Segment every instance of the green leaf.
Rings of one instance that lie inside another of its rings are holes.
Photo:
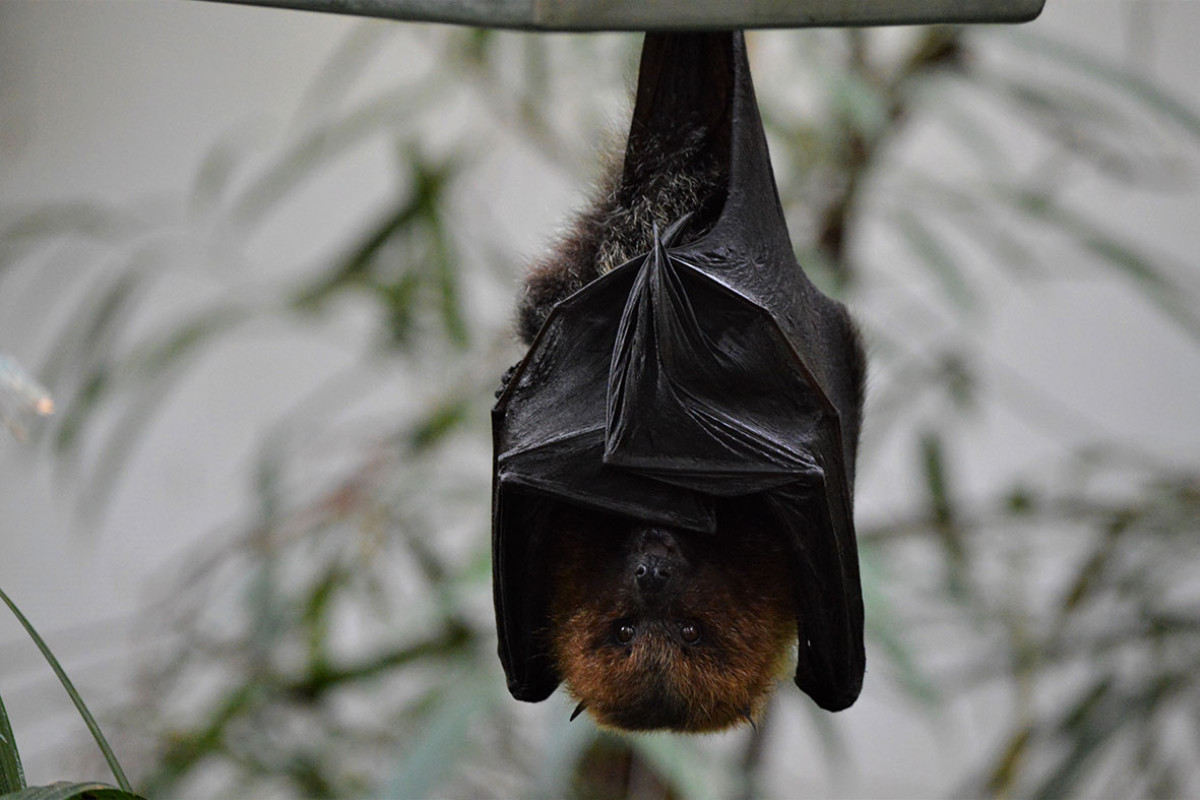
[[[234,201],[230,216],[242,231],[254,230],[269,213],[273,212],[286,200],[294,196],[299,188],[329,167],[331,163],[372,138],[386,132],[404,128],[418,118],[423,107],[434,101],[442,101],[450,90],[446,84],[450,75],[435,72],[417,86],[404,86],[381,94],[341,117],[308,132],[280,156],[273,165]]]
[[[1082,248],[1129,279],[1134,287],[1138,289],[1192,337],[1200,341],[1200,316],[1195,312],[1196,297],[1170,275],[1167,269],[1155,259],[1109,234],[1102,225],[1093,222],[1082,215],[1031,192],[1000,188],[998,196],[1019,210],[1070,237]],[[1183,274],[1185,268],[1177,270]]]
[[[25,788],[25,778],[15,738],[1,697],[0,699],[0,793],[8,793]]]
[[[932,432],[926,432],[920,439],[922,470],[924,474],[933,529],[941,543],[946,565],[946,587],[952,597],[963,597],[967,585],[966,564],[966,549],[957,509],[950,487],[942,437]]]
[[[71,320],[51,348],[51,355],[41,372],[48,383],[54,387],[67,372],[82,372],[98,369],[113,350],[114,344],[123,331],[145,288],[142,279],[133,268],[128,268],[105,286],[89,288],[87,298],[73,314]],[[107,281],[107,276],[102,276],[100,283]]]
[[[1067,744],[1067,750],[1057,761],[1051,771],[1041,782],[1033,796],[1045,800],[1067,796],[1077,785],[1088,762],[1099,754],[1112,739],[1129,709],[1125,704],[1125,698],[1115,691],[1110,677],[1104,676],[1082,692],[1076,704],[1070,708],[1058,725],[1058,732]]]
[[[135,227],[132,220],[106,206],[82,201],[70,201],[44,205],[25,212],[14,222],[0,227],[0,280],[4,277],[22,255],[30,250],[58,242],[62,238],[72,237],[85,240],[110,241],[129,234]]]
[[[929,94],[929,100],[922,103],[922,108],[937,117],[958,142],[973,155],[979,165],[990,174],[1004,175],[1013,174],[1014,166],[1000,139],[994,126],[987,124],[976,115],[964,110],[964,105],[943,89]]]
[[[44,786],[27,788],[13,793],[0,795],[0,800],[145,800],[141,796],[100,783],[83,783],[57,782]]]
[[[407,750],[403,763],[393,776],[382,796],[401,799],[428,797],[444,781],[462,752],[467,749],[472,731],[480,722],[480,718],[492,701],[492,693],[487,681],[467,679],[448,692],[444,692],[434,716],[424,728],[423,733]]]
[[[450,342],[460,348],[465,348],[469,343],[469,336],[462,306],[458,278],[458,259],[454,257],[448,237],[448,232],[440,223],[440,218],[434,218],[437,222],[434,229],[434,253],[435,281],[443,323],[443,328]]]
[[[92,415],[101,400],[107,396],[112,379],[112,367],[107,364],[101,364],[90,370],[80,382],[80,387],[70,402],[64,404],[65,412],[61,417],[54,439],[53,446],[59,456],[65,458],[73,455],[80,446],[82,434],[85,424]]]
[[[677,791],[679,795],[690,800],[713,800],[731,795],[721,784],[725,774],[712,759],[701,754],[689,739],[663,736],[638,736],[632,743],[634,748],[648,763],[652,764],[665,783]]]
[[[452,231],[443,223],[442,208],[451,177],[462,167],[453,157],[438,165],[423,166],[418,158],[412,158],[415,170],[414,183],[415,201],[428,225],[431,238],[430,266],[426,276],[436,293],[444,330],[450,342],[459,347],[465,347],[468,342],[467,330],[462,308],[458,283],[458,260],[453,253],[451,241]]]
[[[928,267],[950,302],[964,310],[977,306],[975,295],[964,278],[960,264],[962,260],[951,253],[945,242],[927,225],[908,209],[897,209],[893,219],[897,229],[903,236],[908,245],[924,266]]]
[[[394,27],[377,25],[368,20],[358,23],[334,48],[332,52],[323,62],[304,91],[294,116],[295,121],[326,118],[333,112],[339,112],[345,100],[352,95],[355,85],[384,46],[396,37],[397,31]]]
[[[469,419],[470,403],[468,399],[452,397],[435,407],[424,418],[419,421],[410,435],[410,445],[415,450],[425,450],[435,445]]]
[[[385,309],[386,329],[390,340],[390,344],[401,348],[408,343],[413,329],[413,313],[418,305],[421,278],[415,273],[407,272],[389,284],[377,286],[376,294]]]
[[[125,792],[132,796],[132,789],[116,757],[84,701],[41,636],[8,596],[0,589],[0,597],[21,624],[42,653],[57,676],[95,739],[118,783]],[[71,798],[77,795],[63,795]]]
[[[988,793],[997,796],[1012,796],[1014,786],[1029,753],[1034,731],[1030,726],[1025,726],[1013,731],[991,770],[986,782]]]
[[[838,114],[847,120],[852,129],[868,138],[872,138],[880,133],[888,124],[889,114],[886,97],[879,87],[860,74],[849,72],[839,72],[830,74],[828,83],[831,99]]]
[[[244,156],[244,144],[230,136],[226,136],[211,147],[204,156],[194,178],[188,204],[191,212],[197,215],[207,215],[217,208],[222,198],[232,183],[237,169]]]
[[[299,311],[317,311],[329,297],[350,285],[369,285],[376,282],[371,275],[377,258],[386,246],[399,237],[410,234],[413,227],[423,221],[422,198],[417,194],[393,210],[377,223],[351,250],[340,262],[324,272],[314,285],[302,289],[290,303]]]
[[[871,550],[863,549],[860,556],[867,633],[870,640],[881,647],[895,670],[897,679],[909,695],[931,710],[937,706],[941,699],[938,690],[919,665],[909,644],[902,621],[885,593],[880,588],[888,582],[879,560]]]
[[[125,471],[125,467],[134,452],[138,443],[148,430],[147,422],[152,419],[157,409],[162,406],[174,384],[165,376],[160,376],[157,380],[143,388],[124,409],[105,440],[95,461],[95,466],[90,470],[87,482],[79,491],[79,510],[86,517],[94,517],[102,515],[117,483]]]
[[[1051,58],[1079,73],[1110,87],[1122,90],[1126,95],[1138,101],[1147,108],[1178,124],[1193,137],[1200,139],[1200,115],[1150,81],[1130,71],[1114,65],[1116,61],[1093,55],[1066,43],[1025,30],[1011,34],[1011,41],[1022,48]]]
[[[252,318],[256,309],[249,307],[226,306],[203,312],[186,322],[179,322],[160,335],[154,337],[134,352],[130,360],[131,368],[150,378],[157,377],[159,373],[176,366],[181,359],[194,355],[216,336],[227,333],[238,325]]]
[[[539,756],[539,771],[533,796],[540,798],[561,798],[570,796],[575,769],[587,748],[595,742],[598,730],[586,715],[573,721],[569,718],[570,706],[560,703],[560,712],[548,728],[545,742]]]
[[[922,464],[932,517],[939,524],[950,524],[956,516],[947,484],[947,477],[941,436],[927,431],[920,439]]]
[[[158,411],[165,403],[183,374],[186,359],[195,358],[210,341],[251,317],[253,311],[245,308],[223,307],[202,314],[141,345],[127,360],[117,364],[99,364],[84,382],[74,399],[67,403],[55,442],[56,449],[63,455],[69,455],[81,446],[85,430],[96,412],[123,386],[130,385],[139,388],[108,432],[91,469],[86,483],[78,492],[80,510],[84,516],[101,515],[119,480],[125,473],[125,467]]]

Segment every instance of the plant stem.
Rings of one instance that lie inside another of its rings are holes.
[[[135,794],[116,757],[93,716],[65,672],[44,641],[31,624],[7,595],[0,589],[0,599],[6,604],[40,650],[55,673],[80,714],[105,758],[120,788],[128,794]]]

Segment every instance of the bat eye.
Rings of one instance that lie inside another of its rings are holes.
[[[636,631],[633,625],[625,623],[618,626],[615,636],[618,642],[622,644],[628,644],[633,638]]]
[[[699,625],[695,623],[690,622],[680,625],[680,636],[687,645],[695,644],[701,639],[701,633]]]

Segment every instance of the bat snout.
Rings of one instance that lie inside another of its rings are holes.
[[[660,528],[644,528],[637,532],[635,551],[632,560],[632,576],[637,589],[642,596],[647,598],[660,595],[670,586],[686,565],[675,537],[667,531]]]
[[[638,561],[634,568],[634,578],[639,591],[644,595],[654,595],[659,594],[665,590],[671,581],[674,572],[673,567],[669,560],[652,556],[648,556]]]

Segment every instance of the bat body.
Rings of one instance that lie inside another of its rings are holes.
[[[520,331],[531,350],[511,374],[493,414],[495,452],[493,565],[500,654],[515,698],[541,701],[561,683],[600,723],[614,728],[697,732],[723,729],[755,717],[784,671],[794,668],[796,683],[824,708],[837,711],[855,701],[863,675],[862,608],[852,517],[852,487],[862,400],[864,360],[846,309],[818,292],[795,262],[777,196],[741,34],[647,34],[625,160],[556,251],[530,272],[519,310]]]

